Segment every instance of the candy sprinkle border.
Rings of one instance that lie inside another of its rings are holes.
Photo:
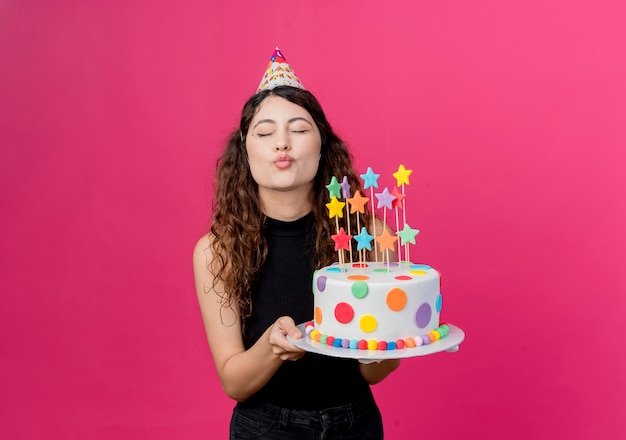
[[[311,340],[330,346],[341,348],[346,348],[360,350],[392,350],[418,347],[424,345],[428,345],[447,336],[450,330],[449,325],[444,322],[440,322],[439,327],[426,334],[414,337],[409,337],[392,341],[379,341],[375,340],[338,338],[333,336],[324,334],[316,329],[313,321],[310,321],[305,324],[305,332]]]

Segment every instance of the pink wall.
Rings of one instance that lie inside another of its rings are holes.
[[[192,281],[191,249],[208,224],[213,163],[222,139],[237,120],[242,103],[255,90],[273,46],[279,44],[306,86],[320,98],[333,124],[352,146],[361,170],[371,165],[387,179],[401,162],[414,170],[410,187],[409,219],[422,231],[411,255],[443,272],[444,318],[464,328],[468,336],[460,352],[406,360],[399,371],[376,388],[389,439],[422,438],[470,439],[591,439],[626,436],[626,357],[622,351],[626,305],[626,214],[624,165],[626,104],[625,9],[621,1],[423,1],[365,2],[361,1],[259,2],[243,7],[238,2],[72,1],[4,1],[0,6],[0,244],[2,306],[0,310],[0,438],[180,439],[225,438],[232,402],[221,392],[203,332]]]

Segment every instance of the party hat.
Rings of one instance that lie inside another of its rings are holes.
[[[262,90],[268,89],[272,89],[278,86],[284,85],[304,89],[304,87],[299,79],[291,67],[287,62],[284,56],[278,47],[276,47],[257,90],[257,93]]]

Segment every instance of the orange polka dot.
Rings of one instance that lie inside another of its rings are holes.
[[[387,305],[391,310],[396,311],[401,311],[405,307],[407,302],[407,298],[406,294],[402,289],[398,288],[393,288],[387,293],[386,300]]]
[[[323,315],[322,313],[322,309],[318,306],[319,307],[315,307],[314,315],[315,319],[315,321],[319,326],[322,322]]]
[[[353,280],[367,280],[370,278],[366,275],[351,275],[346,277],[348,278],[346,279]]]

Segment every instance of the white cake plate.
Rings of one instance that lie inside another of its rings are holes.
[[[426,345],[417,347],[389,350],[362,350],[329,346],[313,340],[305,333],[305,322],[297,326],[304,336],[298,340],[287,335],[287,340],[297,347],[309,352],[335,357],[359,359],[365,363],[388,359],[397,359],[428,355],[444,351],[453,352],[458,351],[460,343],[464,340],[465,334],[462,329],[452,324],[448,323],[450,330],[446,337]]]

